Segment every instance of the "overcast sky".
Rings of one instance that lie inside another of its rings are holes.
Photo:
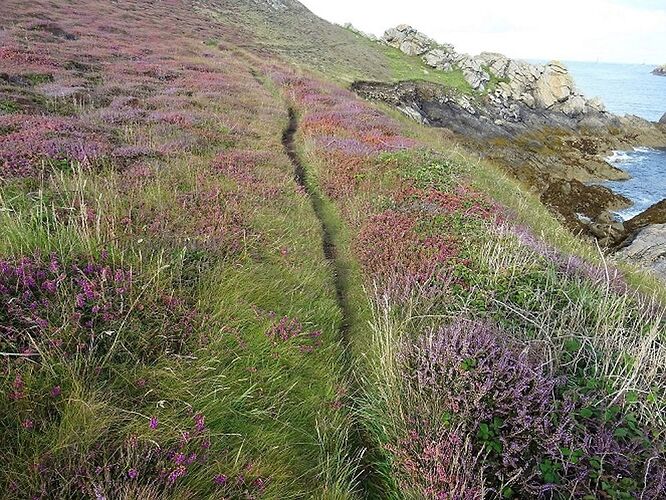
[[[500,52],[515,58],[644,63],[653,64],[666,64],[666,0],[559,0],[555,2],[541,2],[535,0],[301,0],[308,8],[321,17],[340,24],[350,22],[360,29],[380,36],[386,28],[403,23],[410,24],[440,42],[453,43],[459,51],[474,54],[484,51]]]

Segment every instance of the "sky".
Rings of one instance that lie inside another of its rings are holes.
[[[299,0],[315,13],[327,20],[341,24],[349,22],[365,32],[380,35],[388,28],[404,23],[409,24],[441,43],[453,43],[458,51],[474,55],[484,51],[499,52],[513,58],[576,61],[591,61],[657,64],[666,64],[666,0],[558,0],[558,2],[530,0]]]

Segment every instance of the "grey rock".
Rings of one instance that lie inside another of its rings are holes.
[[[407,25],[403,24],[387,30],[382,37],[382,41],[388,45],[392,46],[399,49],[406,54],[412,56],[419,56],[424,54],[438,45],[431,39],[424,34]]]
[[[558,103],[565,102],[574,92],[575,88],[573,80],[565,66],[555,61],[548,64],[536,83],[535,92],[535,97],[538,106],[547,109]]]
[[[519,100],[525,104],[529,107],[533,109],[536,107],[536,101],[535,97],[531,94],[527,93],[525,93],[520,96]]]
[[[591,233],[596,237],[601,240],[606,238],[609,236],[608,233],[607,227],[606,225],[597,223],[592,223],[589,227]]]
[[[564,101],[559,109],[566,115],[571,117],[575,117],[579,116],[585,112],[587,104],[587,102],[582,95],[574,95]]]
[[[649,270],[665,281],[666,279],[666,224],[657,224],[648,226],[638,232],[630,244],[620,250],[617,255],[621,258]]]
[[[615,221],[617,222],[613,222],[610,226],[611,231],[617,234],[621,234],[624,233],[625,229],[624,224],[620,221]]]
[[[509,59],[505,56],[499,53],[483,52],[476,57],[483,65],[487,66],[492,73],[497,77],[501,78],[505,76],[506,70],[509,63]]]
[[[463,54],[458,56],[456,63],[462,71],[465,79],[471,86],[474,90],[483,90],[488,82],[490,81],[490,76],[483,68],[481,61],[466,54]]]
[[[444,48],[437,48],[427,52],[423,57],[425,63],[430,66],[437,69],[444,71],[451,71],[453,62],[452,56],[452,52]]]
[[[666,113],[664,113],[664,114],[659,121],[659,123],[664,124],[666,124]]]
[[[588,100],[587,103],[590,108],[598,112],[606,112],[606,108],[605,105],[602,100],[598,97],[594,97],[594,98]]]
[[[286,4],[284,0],[264,0],[264,3],[266,3],[272,8],[275,10],[280,11],[284,11],[288,10],[288,6]],[[260,1],[262,0],[255,0],[255,2]]]
[[[595,220],[595,222],[599,224],[610,224],[614,222],[614,218],[610,212],[608,211],[603,211]]]
[[[659,76],[666,76],[666,65],[663,65],[656,68],[652,71],[652,74]]]

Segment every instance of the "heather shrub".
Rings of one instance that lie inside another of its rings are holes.
[[[446,285],[450,277],[445,265],[457,255],[456,242],[440,235],[424,236],[417,231],[417,218],[411,213],[389,210],[368,218],[361,229],[357,238],[354,242],[354,250],[370,280],[378,284],[381,290],[396,298],[407,297],[419,288],[424,294],[426,285],[434,290]]]
[[[243,209],[243,198],[241,193],[226,191],[220,187],[207,185],[199,185],[194,189],[177,193],[172,203],[166,204],[161,202],[155,203],[142,202],[132,207],[122,221],[123,225],[122,230],[130,237],[148,237],[160,246],[168,248],[186,249],[208,255],[211,260],[223,257],[238,255],[256,242],[259,236],[249,223]]]
[[[386,444],[385,449],[391,456],[391,462],[400,488],[407,498],[431,498],[441,500],[479,500],[485,497],[482,474],[483,470],[482,456],[475,456],[469,442],[460,431],[443,427],[434,432],[423,432],[427,425],[421,427],[415,418],[411,429],[394,444]]]
[[[134,498],[133,492],[141,498],[167,498],[178,497],[188,491],[187,483],[193,479],[199,482],[199,490],[209,495],[236,498],[250,495],[254,498],[260,498],[270,479],[251,461],[231,460],[213,442],[213,437],[206,423],[206,416],[189,408],[174,421],[164,422],[153,415],[149,418],[121,416],[117,414],[102,417],[106,426],[103,436],[94,436],[88,442],[84,439],[65,448],[52,450],[41,448],[32,468],[21,475],[0,475],[0,481],[4,481],[5,490],[17,498]],[[49,415],[39,421],[40,426],[22,426],[21,448],[15,451],[21,455],[33,446],[38,446],[39,435],[58,426],[57,418],[71,418],[73,409],[81,409],[65,392],[52,399]]]
[[[511,232],[484,244],[475,257],[479,265],[477,273],[468,277],[475,287],[486,286],[489,290],[476,306],[489,313],[523,340],[549,348],[544,351],[546,362],[583,386],[591,385],[603,387],[607,399],[614,401],[633,400],[632,409],[642,423],[663,430],[666,417],[666,390],[663,374],[666,352],[663,339],[665,313],[663,307],[655,299],[632,290],[621,272],[612,265],[600,265],[566,254],[546,245],[524,230],[520,230],[517,239]]]
[[[664,493],[663,460],[634,416],[619,404],[610,404],[593,391],[584,391],[565,377],[549,374],[540,363],[540,353],[522,347],[497,328],[487,323],[468,322],[463,320],[406,343],[399,357],[405,379],[404,398],[409,409],[404,425],[407,434],[389,446],[408,481],[424,492],[433,487],[433,480],[422,470],[410,471],[411,464],[403,456],[415,456],[414,445],[423,447],[417,463],[428,464],[431,451],[424,443],[437,443],[445,450],[457,441],[459,454],[457,460],[440,463],[440,477],[457,478],[461,470],[483,470],[483,483],[474,484],[475,492],[483,487],[507,498],[544,496],[552,497],[606,494],[618,498],[632,498],[642,493],[646,498],[655,498]],[[472,449],[465,454],[459,444],[468,440]],[[458,462],[464,459],[469,463],[461,466]]]
[[[197,315],[183,300],[170,295],[145,296],[148,292],[148,284],[139,282],[131,269],[116,266],[104,259],[79,259],[65,263],[55,254],[48,259],[37,256],[14,260],[0,260],[0,345],[3,351],[37,359],[44,354],[68,357],[82,356],[99,359],[110,356],[123,359],[154,359],[163,354],[181,352],[192,339]]]
[[[49,162],[77,162],[87,167],[108,154],[110,147],[108,138],[98,129],[90,127],[81,127],[73,119],[43,116],[39,117],[27,115],[0,115],[0,129],[8,130],[8,133],[0,134],[0,163],[4,177],[25,177],[37,175]]]

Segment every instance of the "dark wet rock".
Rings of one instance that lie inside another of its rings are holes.
[[[640,214],[629,220],[625,224],[628,232],[634,232],[649,225],[660,224],[666,224],[666,199],[665,199],[653,205],[648,209]]]

